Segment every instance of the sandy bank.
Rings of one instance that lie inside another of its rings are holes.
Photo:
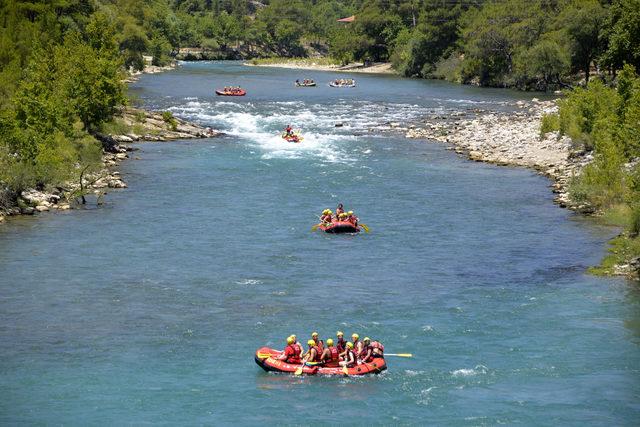
[[[390,63],[376,63],[366,67],[361,63],[355,63],[344,66],[334,65],[325,65],[304,61],[284,61],[286,62],[267,64],[261,64],[243,63],[247,66],[270,67],[278,68],[299,69],[305,70],[324,71],[359,73],[384,74],[395,74],[395,72],[392,68]]]

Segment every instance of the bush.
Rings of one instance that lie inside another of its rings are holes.
[[[161,114],[163,119],[168,125],[170,130],[175,131],[177,130],[177,127],[178,123],[171,112],[169,111],[165,111]]]
[[[542,138],[546,133],[560,130],[560,119],[558,114],[544,114],[542,118],[541,125],[541,130],[540,132]]]

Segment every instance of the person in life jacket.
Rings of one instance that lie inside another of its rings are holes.
[[[323,341],[319,339],[319,336],[317,332],[313,332],[311,336],[312,340],[315,342],[319,356],[320,355],[323,353],[324,347],[324,343]]]
[[[344,352],[344,351],[346,347],[346,342],[344,338],[344,335],[342,331],[337,331],[336,335],[337,339],[337,341],[336,346],[339,352],[340,353]]]
[[[352,342],[347,342],[346,344],[346,348],[342,355],[343,360],[339,362],[340,367],[341,366],[352,367],[356,365],[356,358],[355,354],[353,350],[354,346]]]
[[[298,352],[298,356],[301,360],[302,359],[304,351],[303,347],[302,345],[298,343],[297,338],[295,334],[294,334],[290,336],[293,339],[294,343],[293,345],[295,350]]]
[[[293,130],[290,125],[287,125],[286,129],[285,127],[285,137],[291,137],[295,134],[293,134]]]
[[[348,216],[347,215],[345,212],[343,212],[339,214],[338,219],[340,221],[346,221]]]
[[[336,218],[339,218],[342,213],[344,213],[343,203],[339,203],[336,209]]]
[[[330,338],[326,341],[327,346],[322,353],[321,357],[321,361],[325,363],[323,364],[328,367],[339,367],[339,353],[338,349],[334,345],[334,341]]]
[[[311,339],[312,340],[308,340],[307,344],[309,348],[303,359],[304,364],[305,363],[309,362],[315,362],[319,361],[319,354],[315,341]]]
[[[289,336],[286,341],[287,345],[284,350],[282,354],[278,358],[281,360],[283,360],[288,363],[294,364],[298,364],[301,362],[300,355],[297,348],[295,346],[295,342],[292,336]]]
[[[353,211],[348,211],[347,214],[347,221],[350,222],[356,227],[358,226],[358,218],[354,215]]]
[[[363,343],[360,341],[359,340],[359,336],[357,333],[353,333],[355,334],[352,334],[352,340],[354,348],[356,355],[360,353],[363,347]]]
[[[357,355],[358,359],[362,361],[364,363],[370,362],[373,358],[373,349],[370,347],[371,341],[369,337],[365,337],[363,340],[363,344],[362,349]]]
[[[372,349],[372,357],[375,358],[383,358],[384,356],[384,346],[378,341],[375,340],[371,342],[370,346]]]
[[[329,209],[325,209],[323,212],[321,218],[320,216],[320,221],[325,224],[328,224],[332,222],[332,211]]]

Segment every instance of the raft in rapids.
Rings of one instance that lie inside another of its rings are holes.
[[[220,89],[214,91],[219,96],[245,96],[246,94],[246,90],[242,89],[237,90],[227,91]]]
[[[255,354],[255,362],[266,371],[293,374],[302,366],[302,374],[307,375],[323,375],[356,376],[372,374],[377,374],[387,369],[385,358],[376,358],[372,361],[367,363],[363,363],[347,369],[346,374],[343,367],[331,367],[320,365],[309,366],[300,364],[291,364],[277,358],[283,352],[267,347],[260,347]]]

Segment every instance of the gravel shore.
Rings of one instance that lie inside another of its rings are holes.
[[[556,196],[554,200],[561,206],[583,213],[594,213],[590,206],[571,202],[568,193],[570,179],[592,160],[592,155],[574,150],[569,138],[559,136],[557,132],[550,132],[541,137],[540,131],[542,115],[557,112],[556,101],[540,101],[534,98],[531,102],[518,101],[514,104],[515,111],[507,113],[490,112],[477,109],[469,112],[458,111],[447,114],[434,114],[426,116],[421,122],[411,126],[406,132],[407,138],[422,138],[427,140],[452,144],[452,150],[474,161],[483,162],[506,166],[514,166],[532,168],[553,180],[552,188]]]

